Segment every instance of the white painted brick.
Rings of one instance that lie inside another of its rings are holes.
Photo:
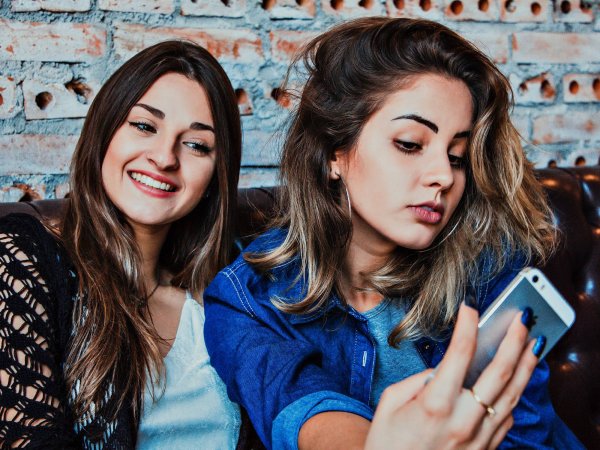
[[[44,135],[18,134],[20,135],[0,135],[0,176],[9,175],[34,174],[63,174],[68,173],[69,165],[77,140],[79,136]]]
[[[497,32],[476,33],[470,32],[461,33],[463,36],[474,44],[497,64],[503,64],[507,62],[508,58],[509,41],[506,34],[499,31]]]
[[[378,0],[353,0],[321,0],[321,7],[324,13],[345,19],[370,16],[376,15],[380,15],[384,13],[383,7]]]
[[[596,165],[600,164],[600,145],[596,148],[590,149],[574,149],[570,152],[564,157],[564,166],[574,166],[578,163],[578,158],[583,158],[585,161],[585,163],[579,165]]]
[[[600,104],[600,73],[593,74],[581,73],[576,73],[574,74],[568,74],[563,77],[563,98],[565,103],[583,102],[588,103],[592,102],[595,103]]]
[[[55,198],[65,198],[66,196],[70,191],[70,185],[67,181],[67,183],[61,183],[57,185],[56,186],[54,192]]]
[[[315,17],[316,9],[316,0],[302,0],[299,2],[296,0],[271,0],[268,4],[267,10],[269,13],[271,18],[276,19],[310,19]],[[267,2],[263,2],[264,6]]]
[[[243,131],[243,141],[242,166],[260,166],[279,165],[280,153],[281,136],[268,132],[260,130],[249,129]]]
[[[556,22],[577,23],[590,23],[594,21],[594,12],[593,8],[582,8],[582,4],[587,4],[583,1],[577,0],[555,0],[554,19]]]
[[[439,20],[443,19],[445,5],[443,0],[386,0],[385,7],[386,7],[387,15],[391,17],[406,17],[423,18],[431,20]]]
[[[76,118],[85,117],[92,101],[101,86],[96,82],[84,82],[87,88],[86,95],[79,95],[72,90],[69,90],[64,84],[56,83],[44,83],[34,79],[26,79],[23,83],[23,91],[26,120],[39,119],[70,118]],[[39,95],[41,95],[45,101],[40,101]],[[46,104],[46,101],[51,97],[51,101]]]
[[[600,62],[600,33],[564,33],[542,32],[518,32],[513,35],[512,44],[512,59],[519,63],[578,63],[582,64]]]
[[[89,11],[91,6],[91,0],[12,0],[11,5],[11,9],[16,12],[29,12],[38,11],[61,12],[80,12]]]
[[[551,150],[542,148],[538,146],[529,146],[526,150],[527,159],[537,168],[545,168],[549,166],[554,163],[559,166],[564,166],[565,164],[564,157],[562,153],[556,150]]]
[[[500,0],[501,6],[501,12],[500,17],[502,22],[547,22],[551,16],[552,6],[550,0]]]
[[[538,103],[553,103],[556,97],[556,85],[554,79],[550,73],[544,73],[531,77],[525,78],[514,73],[509,76],[517,104]]]
[[[129,58],[141,50],[159,42],[169,39],[186,39],[191,40],[208,49],[212,55],[221,61],[228,61],[255,64],[263,59],[261,39],[257,34],[245,29],[205,29],[183,28],[148,28],[142,25],[119,23],[114,26],[114,52],[117,58],[124,60]]]
[[[228,17],[243,17],[247,11],[246,0],[230,0],[225,3],[221,0],[204,0],[200,1],[196,0],[181,0],[181,14],[185,16],[205,16]]]
[[[174,4],[173,0],[98,0],[98,8],[104,10],[128,12],[138,12],[164,14],[171,14],[174,10]]]
[[[0,202],[4,203],[5,202],[17,202],[21,200],[25,195],[24,189],[18,187],[12,186],[8,186],[6,187],[0,188]]]
[[[0,119],[8,119],[14,117],[19,111],[17,107],[17,87],[14,78],[11,76],[0,76]]]
[[[600,111],[589,110],[591,111],[572,111],[566,114],[549,114],[536,117],[533,123],[533,142],[537,144],[540,143],[555,143],[585,141],[600,141]]]
[[[278,179],[279,171],[277,168],[242,168],[240,172],[240,177],[238,186],[241,188],[256,187],[267,187],[276,186],[280,184]]]
[[[55,23],[51,24],[9,21],[0,19],[0,60],[50,61],[57,62],[82,62],[91,61],[104,55],[106,48],[106,29],[95,25],[70,23]]]
[[[302,31],[291,31],[277,30],[270,33],[272,60],[287,63],[291,61],[301,47],[319,34],[318,32]]]
[[[463,21],[498,21],[500,16],[500,9],[496,0],[482,0],[478,1],[470,0],[446,0],[445,3],[444,13],[446,18],[450,20]]]

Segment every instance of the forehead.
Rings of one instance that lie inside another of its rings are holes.
[[[377,114],[383,119],[392,120],[402,114],[417,114],[435,123],[440,127],[444,126],[454,128],[458,128],[462,131],[470,129],[472,121],[473,103],[471,94],[466,84],[461,80],[433,74],[423,74],[413,78],[410,83],[387,95],[380,109]]]
[[[206,90],[200,83],[181,74],[177,73],[167,73],[158,78],[142,96],[137,103],[146,103],[164,112],[167,118],[171,112],[171,116],[194,116],[196,121],[212,124],[212,117],[209,99]]]

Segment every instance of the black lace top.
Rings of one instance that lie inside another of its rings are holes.
[[[30,448],[61,449],[70,448],[109,449],[132,448],[135,444],[135,429],[129,407],[120,411],[115,421],[108,421],[101,413],[103,405],[94,405],[99,413],[75,419],[70,408],[75,392],[67,392],[63,374],[69,339],[73,329],[72,312],[74,303],[78,301],[77,288],[77,277],[64,250],[39,221],[25,214],[14,214],[0,219],[0,448]],[[107,388],[106,403],[111,400],[111,390]]]

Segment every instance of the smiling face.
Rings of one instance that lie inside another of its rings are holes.
[[[363,128],[355,148],[347,152],[336,152],[336,158],[331,164],[331,176],[335,179],[339,173],[347,187],[351,202],[353,231],[352,244],[367,248],[369,253],[388,254],[398,246],[408,249],[419,250],[429,247],[448,222],[460,202],[466,185],[465,157],[473,110],[470,92],[464,82],[435,75],[426,74],[418,77],[408,86],[389,95],[381,108],[371,116]]]
[[[202,198],[211,180],[215,167],[215,128],[206,92],[200,84],[180,74],[168,73],[157,79],[148,90],[131,109],[124,123],[118,128],[109,145],[102,164],[102,182],[107,195],[134,229],[139,226],[164,227],[183,217],[193,210]]]

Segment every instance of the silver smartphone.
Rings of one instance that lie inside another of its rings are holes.
[[[560,338],[572,325],[575,319],[575,313],[569,304],[541,271],[535,268],[527,267],[519,272],[515,278],[486,310],[481,317],[478,326],[477,348],[465,380],[465,387],[470,388],[476,382],[480,375],[493,358],[513,318],[528,305],[533,311],[533,320],[529,335],[530,340],[544,334],[547,340],[546,345],[539,359],[543,359]]]

